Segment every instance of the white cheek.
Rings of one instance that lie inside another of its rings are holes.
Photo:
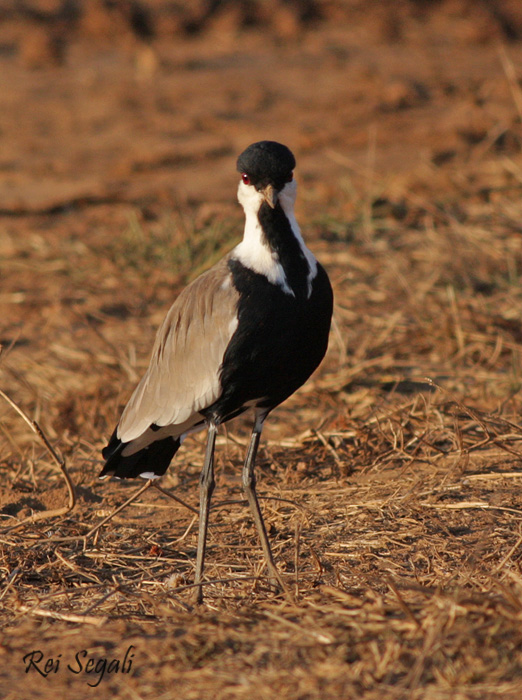
[[[281,191],[279,195],[279,200],[284,211],[287,213],[291,210],[293,214],[293,208],[295,203],[297,192],[297,183],[295,179],[292,179],[290,182],[286,183],[284,187]]]
[[[256,217],[263,200],[264,202],[263,195],[255,189],[254,185],[247,185],[240,180],[238,188],[238,199],[244,209],[247,217],[249,213],[255,213]]]

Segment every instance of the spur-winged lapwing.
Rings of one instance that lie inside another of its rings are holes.
[[[103,454],[106,461],[100,476],[157,478],[164,474],[186,435],[205,427],[209,430],[200,484],[200,512],[195,583],[201,584],[203,571],[210,501],[214,486],[213,464],[216,435],[219,425],[251,408],[255,415],[253,429],[242,473],[242,483],[260,538],[271,582],[283,586],[273,559],[255,488],[254,462],[264,421],[269,413],[301,386],[318,366],[326,352],[332,313],[333,296],[328,276],[304,242],[294,214],[296,183],[293,177],[295,158],[287,146],[271,141],[261,141],[251,145],[238,157],[237,168],[241,175],[238,194],[246,219],[243,239],[228,255],[184,289],[173,304],[157,334],[149,367],[131,397]],[[197,600],[202,601],[201,585],[196,585]]]

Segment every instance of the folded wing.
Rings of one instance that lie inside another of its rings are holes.
[[[158,427],[172,426],[171,435],[180,435],[202,420],[200,412],[217,400],[221,394],[220,369],[225,351],[237,326],[237,310],[238,294],[233,285],[227,257],[186,287],[173,304],[157,334],[148,369],[132,395],[123,413],[117,429],[117,437],[125,444],[139,437],[153,425]]]

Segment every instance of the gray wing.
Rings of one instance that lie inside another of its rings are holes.
[[[148,369],[133,393],[121,417],[117,433],[122,442],[128,442],[138,437],[153,423],[159,426],[180,425],[180,433],[201,419],[199,412],[213,403],[221,393],[219,373],[225,351],[237,326],[237,309],[238,293],[233,285],[227,257],[194,281],[181,293],[172,306],[157,334]]]

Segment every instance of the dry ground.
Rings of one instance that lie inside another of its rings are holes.
[[[41,427],[67,466],[78,500],[72,512],[34,520],[45,511],[68,506],[66,483],[49,450],[8,402],[0,399],[0,601],[0,694],[7,699],[89,697],[215,699],[333,698],[461,700],[521,697],[522,682],[522,283],[522,130],[522,15],[517,2],[366,3],[347,2],[194,3],[192,13],[164,0],[136,3],[29,0],[24,4],[6,1],[0,11],[0,388]],[[235,155],[249,143],[265,137],[285,141],[298,155],[299,215],[307,239],[330,273],[337,299],[329,355],[312,380],[273,415],[266,430],[258,464],[259,489],[277,560],[294,601],[274,596],[267,588],[257,538],[241,496],[239,474],[249,424],[237,420],[220,439],[207,571],[206,604],[198,610],[191,603],[197,516],[168,496],[169,492],[195,507],[203,437],[187,441],[159,490],[150,488],[96,531],[91,532],[142,484],[98,482],[101,448],[146,362],[155,330],[178,289],[238,240],[242,221],[235,199]],[[44,679],[25,657],[36,650],[55,661]],[[122,660],[132,644],[124,672],[102,674],[102,658]],[[81,672],[74,655],[86,650],[99,672]]]

